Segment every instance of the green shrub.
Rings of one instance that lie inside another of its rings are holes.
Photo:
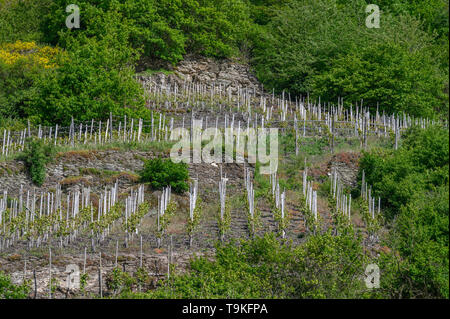
[[[12,64],[8,64],[0,57],[0,117],[9,118],[24,118],[27,116],[26,112],[26,108],[30,100],[33,100],[37,94],[36,79],[42,74],[47,74],[48,70],[30,60],[22,59]]]
[[[134,69],[133,64],[137,57],[137,52],[128,46],[125,32],[118,29],[117,23],[118,16],[112,13],[106,18],[108,22],[105,26],[105,34],[101,39],[81,37],[77,39],[67,37],[68,58],[60,62],[60,67],[38,78],[36,85],[38,92],[37,96],[28,103],[27,114],[36,122],[51,124],[57,123],[65,125],[69,124],[73,115],[76,120],[86,121],[93,119],[107,119],[110,112],[118,116],[128,115],[135,117],[143,117],[151,113],[145,107],[143,88],[134,78]]]
[[[265,25],[270,22],[280,8],[290,2],[290,0],[249,0],[251,11],[251,17],[253,21],[257,24],[261,25]]]
[[[364,154],[360,161],[360,168],[365,170],[367,183],[372,186],[373,195],[380,196],[386,209],[384,214],[393,220],[387,243],[394,252],[380,257],[380,267],[386,275],[382,286],[393,298],[449,298],[449,173],[449,137],[447,128],[433,127],[424,130],[413,126],[403,136],[401,147],[396,152],[378,149]],[[401,258],[395,257],[398,252]]]
[[[52,0],[42,0],[38,1],[30,0],[0,0],[0,43],[5,42],[14,42],[18,40],[27,41],[38,41],[42,38],[42,33],[40,29],[40,25],[42,21],[42,17],[47,14]]]
[[[189,177],[188,169],[186,163],[175,163],[168,159],[154,158],[156,159],[151,159],[145,162],[144,167],[139,173],[141,182],[147,183],[154,189],[161,189],[167,186],[171,186],[172,190],[178,193],[180,193],[188,190],[188,185],[187,181]]]
[[[165,285],[141,295],[135,294],[126,294],[122,297],[165,298],[362,298],[367,296],[362,278],[368,258],[364,254],[360,240],[353,231],[333,237],[330,232],[321,235],[311,236],[305,245],[294,247],[289,244],[282,244],[275,237],[273,233],[266,233],[263,238],[257,236],[250,240],[242,240],[238,243],[217,244],[214,259],[202,257],[196,258],[191,261],[189,273],[172,275],[169,285]]]
[[[280,92],[287,89],[291,94],[304,95],[311,93],[311,98],[315,99],[319,97],[328,102],[336,101],[342,96],[347,106],[364,100],[364,105],[376,108],[377,102],[380,102],[380,110],[388,113],[402,111],[410,113],[415,116],[432,117],[435,111],[448,114],[448,62],[448,50],[444,43],[437,45],[433,35],[424,31],[420,19],[409,15],[407,10],[397,16],[382,10],[381,28],[368,29],[363,23],[367,15],[364,10],[367,3],[361,0],[344,1],[334,0],[296,0],[280,8],[261,32],[255,34],[252,60],[258,79],[268,88]]]
[[[238,53],[237,49],[243,38],[250,22],[249,9],[244,0],[133,0],[103,1],[100,5],[98,1],[88,0],[77,1],[80,8],[81,21],[82,27],[74,32],[66,28],[64,22],[67,15],[64,9],[72,1],[68,0],[56,0],[53,4],[43,23],[44,41],[65,46],[65,37],[69,35],[74,36],[103,37],[105,26],[108,22],[108,16],[113,12],[118,18],[116,24],[127,36],[129,45],[135,48],[142,48],[144,56],[154,59],[159,59],[174,63],[182,60],[185,53],[193,53],[217,57],[227,57]]]
[[[46,164],[50,162],[54,154],[54,149],[53,145],[44,144],[43,140],[39,139],[27,140],[25,151],[19,157],[19,159],[23,160],[27,168],[32,181],[34,183],[38,186],[42,185],[45,179],[46,175]]]
[[[376,3],[385,11],[389,11],[397,15],[403,14],[407,13],[422,20],[424,30],[431,33],[435,33],[440,37],[448,37],[449,24],[448,15],[448,0],[416,0],[412,1],[408,0],[381,0]]]
[[[108,290],[112,290],[114,294],[119,293],[123,291],[131,291],[131,290],[133,286],[136,282],[136,280],[133,276],[117,267],[107,274],[106,281],[106,286]]]
[[[383,198],[383,205],[387,208],[388,217],[392,217],[398,213],[401,207],[407,204],[414,194],[422,192],[430,191],[442,185],[448,185],[449,181],[448,165],[449,161],[449,138],[447,129],[438,127],[431,127],[425,130],[413,126],[404,134],[401,147],[397,151],[382,149],[375,149],[364,154],[360,161],[360,181],[362,172],[364,169],[367,183],[372,186],[374,196]]]
[[[411,279],[409,288],[407,284],[403,293],[409,297],[419,297],[428,298],[432,297],[449,298],[449,186],[439,186],[434,192],[424,192],[415,194],[406,205],[401,208],[392,233],[391,238],[393,247],[399,251],[404,259],[403,275]]]
[[[334,59],[329,70],[312,77],[311,91],[317,96],[321,96],[325,101],[334,101],[343,96],[350,103],[363,99],[365,105],[370,106],[375,113],[377,105],[388,114],[402,112],[418,117],[433,117],[436,111],[444,111],[447,98],[443,90],[444,77],[437,69],[435,60],[431,52],[424,52],[420,50],[412,51],[410,47],[400,45],[391,41],[378,44],[373,44],[353,51],[344,56]],[[415,83],[414,87],[406,83]]]
[[[30,293],[30,288],[28,284],[26,283],[18,285],[13,284],[10,277],[2,272],[0,272],[0,299],[23,299],[27,298],[29,293]]]

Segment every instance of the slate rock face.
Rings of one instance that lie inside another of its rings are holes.
[[[112,186],[117,179],[119,183],[119,190],[123,191],[136,184],[135,182],[136,174],[143,166],[142,157],[147,159],[162,155],[151,152],[112,150],[105,150],[103,151],[72,151],[55,156],[54,161],[46,166],[46,177],[44,183],[41,187],[37,187],[32,183],[24,166],[23,162],[16,160],[1,164],[8,165],[8,169],[10,173],[4,173],[0,178],[0,191],[7,191],[12,196],[18,196],[21,185],[24,192],[30,191],[43,192],[54,190],[59,182],[64,192],[75,191],[79,186],[91,187],[91,191],[96,192],[103,190],[105,186]]]
[[[138,75],[137,80],[141,82],[144,88],[148,88],[156,85],[162,88],[163,90],[170,87],[173,88],[175,84],[182,88],[184,82],[198,82],[209,85],[224,86],[231,90],[231,94],[236,94],[238,89],[247,88],[258,93],[262,92],[262,86],[256,78],[251,72],[249,66],[227,59],[218,61],[210,58],[188,56],[176,66],[172,70],[173,73],[165,74],[161,72],[150,75]]]
[[[350,187],[357,187],[357,176],[359,168],[359,161],[361,154],[354,152],[343,152],[333,156],[329,163],[330,172],[335,168],[341,181],[346,185]]]

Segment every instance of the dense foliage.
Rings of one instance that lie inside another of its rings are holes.
[[[364,104],[388,112],[406,112],[416,116],[432,117],[439,113],[448,116],[448,0],[421,1],[389,0],[379,2],[381,11],[380,28],[369,29],[365,25],[367,1],[361,0],[282,0],[110,0],[106,1],[84,0],[76,2],[80,9],[80,29],[68,29],[64,23],[69,14],[66,10],[69,0],[24,1],[0,1],[0,45],[18,41],[35,42],[42,47],[48,43],[66,52],[65,58],[50,69],[23,61],[9,65],[0,55],[0,117],[29,118],[34,122],[67,124],[72,115],[81,120],[93,117],[103,120],[111,111],[116,115],[146,116],[143,91],[133,78],[136,65],[149,65],[147,61],[163,61],[173,64],[183,59],[184,54],[197,54],[218,58],[241,57],[250,60],[258,77],[268,89],[285,90],[297,95],[309,93],[316,98],[320,96],[323,101],[335,101],[342,96],[347,105],[363,100]]]
[[[328,233],[311,237],[305,245],[295,247],[288,245],[282,244],[271,234],[238,243],[217,244],[214,262],[204,257],[197,258],[192,261],[188,273],[173,276],[169,284],[143,294],[125,294],[124,297],[154,298],[350,298],[369,296],[370,292],[365,287],[362,277],[368,258],[364,255],[360,241],[353,231],[338,236],[334,236]]]
[[[437,127],[433,127],[423,130],[417,127],[412,127],[403,135],[402,146],[396,151],[388,149],[377,149],[365,154],[360,163],[361,173],[364,169],[368,184],[373,186],[373,195],[385,199],[384,204],[391,218],[397,214],[401,207],[406,205],[416,193],[434,192],[437,188],[449,185],[449,138],[447,129]]]
[[[361,168],[365,171],[368,183],[373,186],[373,194],[382,198],[387,209],[385,210],[387,217],[393,219],[393,226],[387,244],[401,255],[400,261],[393,255],[387,257],[386,268],[393,267],[391,285],[388,289],[397,297],[449,297],[449,144],[448,130],[436,127],[423,130],[414,126],[406,132],[401,148],[396,151],[392,151],[377,149],[365,154],[361,161]]]
[[[58,60],[62,54],[59,49],[46,46],[38,46],[34,41],[30,42],[23,42],[19,40],[18,42],[0,44],[0,106],[0,117],[18,117],[27,118],[27,108],[31,100],[35,98],[37,92],[36,90],[35,81],[39,76],[47,74],[50,69],[54,69]]]
[[[69,124],[72,116],[84,121],[94,118],[106,119],[111,111],[115,116],[131,115],[141,117],[150,113],[144,106],[144,100],[142,88],[133,78],[134,70],[129,64],[134,54],[114,34],[108,32],[108,37],[100,41],[89,39],[77,40],[70,44],[69,59],[63,62],[58,69],[48,72],[36,79],[35,85],[39,88],[38,92],[27,108],[27,113],[34,122],[50,124],[55,123]]]
[[[134,78],[137,66],[165,65],[169,68],[189,54],[218,58],[237,58],[250,63],[258,78],[268,90],[291,92],[292,96],[309,94],[310,98],[334,103],[342,96],[346,107],[358,103],[386,113],[408,113],[414,116],[448,119],[449,56],[448,45],[448,0],[381,0],[377,2],[381,10],[380,28],[367,28],[365,7],[372,1],[360,0],[81,0],[76,2],[80,9],[80,29],[66,28],[66,6],[73,0],[0,0],[0,125],[23,129],[28,120],[33,124],[69,124],[72,117],[79,121],[107,119],[109,115],[148,118],[152,112],[146,107],[144,91]],[[449,298],[449,220],[449,137],[447,128],[433,127],[424,130],[413,126],[401,137],[399,150],[375,148],[364,154],[360,164],[373,195],[382,198],[383,212],[388,222],[386,248],[377,258],[363,252],[360,235],[351,229],[336,236],[329,233],[313,235],[303,245],[296,247],[280,243],[271,236],[230,244],[219,243],[214,261],[201,257],[192,261],[190,273],[173,275],[167,285],[138,296],[156,298],[349,298],[354,297]],[[186,164],[176,164],[168,159],[153,159],[146,162],[139,179],[156,190],[168,186],[180,193],[188,189],[188,172]],[[45,167],[52,156],[52,150],[39,140],[29,142],[22,156],[34,184],[42,185],[45,179]],[[362,280],[365,264],[376,262],[382,270],[381,290],[367,291]],[[9,278],[0,273],[0,297],[25,298],[27,293],[26,286],[13,286]],[[292,176],[279,184],[295,190],[301,189],[295,174],[303,169],[303,159],[286,174]],[[119,292],[127,282],[135,282],[116,269],[112,287]],[[302,152],[316,156],[327,139],[302,146]],[[285,155],[295,151],[293,134],[281,137]],[[265,179],[265,190],[270,193],[270,184]],[[256,196],[260,199],[265,193],[258,189]]]
[[[253,61],[257,75],[267,86],[279,92],[286,90],[292,93],[303,94],[311,93],[316,98],[321,97],[326,101],[337,101],[339,97],[343,97],[346,105],[358,103],[363,99],[364,104],[376,108],[378,102],[381,109],[389,113],[402,111],[417,116],[433,116],[435,111],[447,113],[448,107],[448,93],[444,94],[445,87],[448,86],[448,62],[442,64],[444,55],[448,61],[448,51],[443,41],[438,41],[433,33],[426,32],[417,16],[412,16],[401,10],[396,16],[381,6],[380,28],[366,28],[365,23],[366,14],[364,10],[367,4],[363,1],[313,0],[290,1],[270,21],[265,32],[258,34],[253,53]]]
[[[56,44],[64,45],[67,36],[77,37],[84,35],[90,37],[102,35],[105,27],[109,23],[108,18],[112,14],[117,15],[116,26],[123,32],[127,34],[130,46],[143,49],[143,55],[152,58],[158,58],[172,62],[176,62],[182,59],[182,55],[187,52],[203,54],[208,56],[225,57],[236,54],[240,41],[239,37],[248,22],[248,8],[243,1],[239,0],[143,0],[127,0],[103,1],[83,0],[77,2],[82,15],[80,31],[72,31],[64,27],[66,16],[65,7],[73,2],[67,0],[56,0],[52,5],[44,21],[43,26],[46,41]]]
[[[27,41],[39,41],[43,35],[41,31],[40,24],[44,15],[48,13],[50,5],[53,0],[42,0],[38,1],[30,0],[13,1],[7,0],[0,0],[0,43],[10,42],[14,42],[18,40]]]
[[[18,285],[13,284],[10,277],[2,272],[0,272],[0,299],[23,299],[27,298],[30,291],[30,288],[26,283]]]
[[[170,185],[173,191],[180,193],[188,190],[188,186],[187,181],[189,177],[189,172],[185,163],[175,163],[168,159],[154,158],[145,162],[144,167],[140,173],[140,181],[149,184],[154,189],[160,189]]]
[[[45,179],[46,175],[46,164],[52,160],[54,153],[54,149],[52,144],[44,144],[43,140],[39,139],[35,139],[30,141],[26,144],[26,148],[19,158],[24,161],[27,168],[32,181],[34,183],[38,186],[42,185]]]

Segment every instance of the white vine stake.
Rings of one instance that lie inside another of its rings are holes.
[[[194,218],[194,211],[196,207],[197,198],[198,190],[198,180],[196,179],[195,178],[193,184],[191,184],[190,189],[189,195],[190,201],[190,218],[192,222]]]
[[[226,192],[226,183],[228,179],[226,178],[226,174],[225,177],[222,177],[219,183],[220,204],[221,205],[220,214],[221,219],[223,220],[225,210]]]

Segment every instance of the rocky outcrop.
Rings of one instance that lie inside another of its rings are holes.
[[[58,183],[65,194],[86,187],[90,187],[92,192],[99,193],[103,191],[106,186],[112,186],[117,181],[120,192],[125,192],[138,184],[138,172],[143,168],[144,160],[157,157],[169,157],[168,150],[164,152],[110,149],[108,150],[79,150],[59,153],[52,162],[46,166],[46,177],[42,187],[36,187],[32,182],[23,163],[18,160],[0,163],[0,192],[7,191],[12,196],[19,197],[20,190],[40,193],[55,190]],[[205,192],[205,196],[212,200],[216,200],[217,182],[220,178],[220,167],[215,164],[203,163],[189,164],[189,174],[191,178],[198,178],[200,189]],[[223,173],[229,178],[228,185],[234,185],[239,188],[243,186],[243,164],[229,163],[222,165]]]
[[[343,152],[333,156],[333,157],[329,163],[329,169],[330,173],[335,168],[341,181],[347,186],[352,188],[357,186],[357,176],[359,168],[359,161],[361,154],[354,152]]]
[[[29,191],[44,192],[55,189],[57,184],[60,183],[64,192],[73,191],[83,186],[90,186],[93,192],[99,192],[106,186],[111,186],[118,180],[120,191],[124,191],[136,184],[137,175],[136,174],[143,166],[143,159],[158,157],[163,157],[166,155],[156,152],[126,151],[113,149],[100,151],[92,150],[71,151],[58,154],[52,162],[46,166],[46,176],[45,181],[42,187],[37,187],[32,183],[25,167],[21,161],[16,160],[0,164],[0,168],[3,167],[3,174],[0,178],[0,191],[7,191],[12,196],[18,196],[21,185],[24,192]]]
[[[144,88],[148,88],[155,85],[163,88],[172,87],[176,84],[178,87],[182,87],[184,83],[189,82],[220,86],[230,89],[232,93],[237,92],[238,88],[247,88],[256,92],[261,92],[262,86],[251,72],[248,65],[236,62],[229,59],[219,60],[201,57],[185,57],[185,60],[182,61],[169,72],[164,73],[160,72],[150,75],[137,75],[137,79],[143,84]]]

